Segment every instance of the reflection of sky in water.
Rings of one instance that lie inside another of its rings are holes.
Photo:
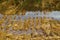
[[[33,17],[35,16],[36,17],[45,17],[43,16],[52,18],[53,17],[55,19],[60,19],[60,11],[53,11],[51,12],[46,12],[48,13],[44,15],[43,12],[30,12],[32,13],[28,12],[25,14]],[[33,15],[33,13],[34,13],[34,14]],[[38,15],[37,16],[37,14],[38,14]]]
[[[44,15],[43,12],[39,12],[39,11],[38,12],[26,12],[26,14],[24,16],[21,16],[21,15],[12,15],[12,20],[19,20],[21,17],[22,19],[26,19],[30,17],[32,18],[32,17],[44,17],[45,16],[45,17],[50,17],[51,19],[52,17],[56,19],[60,19],[60,11],[52,11],[52,12],[47,12],[47,14]],[[2,14],[0,14],[0,19],[2,19],[3,16]],[[9,18],[9,16],[7,18]],[[15,19],[14,19],[15,16]],[[50,13],[48,14],[48,13]]]

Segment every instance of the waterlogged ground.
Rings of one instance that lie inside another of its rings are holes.
[[[36,12],[28,12],[27,11],[26,16],[30,15],[28,16],[32,17],[30,16],[35,17],[47,17],[57,19],[59,20],[60,18],[60,11],[58,11],[46,12],[46,14],[45,14],[42,12],[38,12],[40,11]]]
[[[36,12],[26,12],[26,14],[24,16],[20,15],[11,15],[8,16],[7,14],[7,18],[9,18],[9,16],[11,16],[12,19],[17,20],[21,19],[19,18],[25,19],[26,17],[26,19],[30,17],[32,18],[35,17],[46,17],[53,18],[59,20],[60,18],[60,11],[56,11],[48,12],[45,14],[42,12],[38,12],[40,11]],[[5,15],[0,14],[0,19],[3,19],[1,18]],[[14,18],[15,16],[15,19]]]
[[[56,11],[51,12],[47,12],[47,14],[45,14],[42,12],[38,12],[40,11],[36,12],[26,12],[26,14],[22,16],[23,15],[4,15],[0,14],[0,35],[2,35],[4,36],[0,36],[0,40],[4,40],[2,39],[7,40],[18,40],[16,39],[21,40],[60,40],[60,12]],[[3,34],[3,33],[4,33],[5,34]]]

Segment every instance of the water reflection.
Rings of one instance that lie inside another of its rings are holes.
[[[44,14],[44,13],[39,11],[35,12],[31,12],[33,11],[29,12],[25,12],[27,13],[23,16],[21,15],[12,15],[8,16],[7,14],[7,19],[11,18],[11,20],[15,20],[26,19],[30,17],[32,18],[33,17],[46,17],[53,18],[59,20],[60,20],[60,11],[58,11],[46,12],[46,14]],[[4,15],[0,14],[0,19],[2,19]]]
[[[38,12],[40,11],[36,12],[27,12],[26,14],[27,18],[28,16],[33,17],[46,17],[53,18],[59,20],[60,20],[60,11],[58,11],[46,12],[46,14],[45,14],[42,12]]]

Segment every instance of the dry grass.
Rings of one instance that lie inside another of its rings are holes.
[[[30,19],[25,19],[24,22],[21,18],[20,21],[11,20],[11,16],[9,20],[9,18],[6,17],[9,17],[7,16],[5,17],[4,15],[5,18],[2,18],[5,20],[0,20],[3,22],[0,22],[1,23],[0,28],[0,40],[60,40],[60,21],[55,20],[53,19],[45,18],[41,18],[37,19],[39,18],[34,19],[28,18]],[[17,33],[17,32],[21,31],[21,33]],[[32,31],[27,31],[30,29]],[[8,19],[7,21],[6,18]],[[1,25],[4,24],[6,25]],[[9,29],[12,28],[11,30]],[[4,22],[5,21],[7,22]],[[20,31],[18,31],[18,30],[19,30]],[[15,32],[14,33],[14,31],[15,31]],[[30,32],[31,32],[31,33],[30,34]]]
[[[22,11],[22,15],[24,15],[26,11],[59,11],[60,9],[60,4],[59,6],[60,2],[59,0],[45,0],[47,1],[43,0],[28,0],[30,1],[26,0],[0,0],[0,13],[5,15],[6,13],[7,15],[10,14],[8,15],[13,14],[20,14]]]

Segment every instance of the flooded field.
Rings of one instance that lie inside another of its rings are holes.
[[[8,40],[18,40],[16,39],[21,40],[26,40],[24,39],[29,40],[52,40],[53,38],[53,40],[57,39],[60,40],[60,12],[58,11],[48,12],[45,14],[42,12],[38,12],[40,11],[36,12],[26,12],[26,14],[24,15],[6,15],[0,14],[0,35],[2,35],[0,39],[2,40],[6,40],[4,39]],[[8,38],[9,36],[9,39]]]

